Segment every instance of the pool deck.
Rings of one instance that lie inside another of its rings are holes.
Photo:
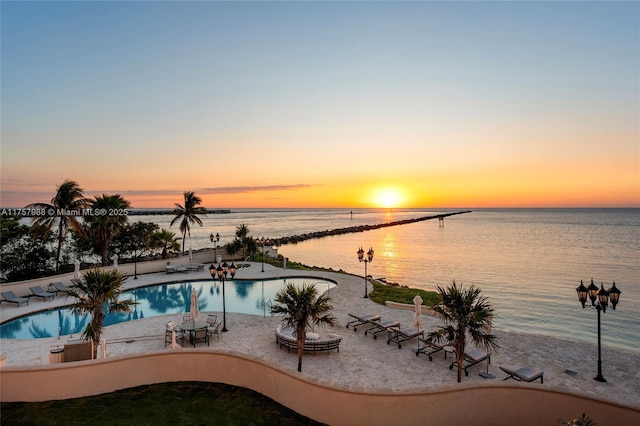
[[[425,355],[417,356],[410,350],[418,345],[416,340],[404,342],[400,350],[395,343],[388,345],[386,335],[381,332],[376,340],[364,334],[364,327],[355,332],[344,327],[350,319],[348,313],[363,314],[376,313],[383,318],[398,320],[404,328],[412,328],[413,310],[379,305],[364,297],[364,282],[362,277],[329,272],[286,270],[266,264],[262,273],[260,263],[251,263],[251,267],[239,269],[235,278],[255,280],[290,277],[308,277],[310,283],[317,279],[334,280],[338,285],[329,291],[340,325],[329,331],[343,336],[339,352],[305,354],[300,375],[306,380],[335,388],[371,392],[409,392],[449,388],[456,383],[456,372],[449,370],[450,360],[445,360],[443,352],[435,353],[431,363]],[[468,377],[463,377],[463,383],[479,383],[500,382],[506,375],[497,367],[502,366],[516,368],[527,365],[544,371],[544,385],[537,381],[529,385],[584,395],[640,409],[640,354],[609,349],[604,342],[602,353],[605,384],[593,380],[597,364],[596,334],[593,344],[555,339],[543,336],[506,332],[494,328],[500,347],[492,353],[488,370],[497,377],[487,380],[478,374],[487,370],[487,364],[483,362],[470,368]],[[199,344],[197,350],[252,356],[286,372],[297,374],[297,354],[276,346],[274,331],[279,322],[278,317],[226,313],[228,332],[222,334],[219,341],[214,337],[209,346]],[[167,321],[182,322],[182,314],[171,314],[126,322],[106,327],[102,336],[107,340],[107,357],[164,350],[164,328]],[[22,340],[0,339],[0,351],[5,357],[5,365],[12,366],[49,364],[49,349],[63,344],[71,336]],[[183,274],[154,273],[142,275],[135,281],[131,276],[124,282],[127,289],[158,283],[191,280],[211,280],[207,269]],[[65,305],[65,297],[46,302],[32,298],[29,305],[18,307],[4,302],[0,307],[0,317],[2,321],[42,309]],[[423,315],[424,329],[428,331],[437,328],[439,321],[435,316]],[[566,374],[566,370],[574,371],[575,375]]]

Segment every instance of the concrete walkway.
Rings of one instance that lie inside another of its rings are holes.
[[[338,286],[330,290],[335,315],[342,323],[331,331],[344,336],[339,352],[304,354],[301,376],[307,380],[336,388],[372,392],[384,391],[407,392],[456,388],[456,372],[449,370],[450,360],[445,360],[442,352],[435,354],[431,363],[425,355],[417,356],[410,350],[418,345],[416,340],[405,342],[399,350],[396,344],[387,345],[386,335],[381,332],[376,340],[364,334],[364,327],[355,331],[344,327],[349,320],[348,313],[364,314],[377,313],[384,319],[398,319],[404,328],[412,327],[413,310],[381,306],[363,297],[363,278],[339,273],[287,270],[264,264],[265,272],[261,272],[261,263],[253,263],[250,267],[239,269],[235,279],[262,279],[288,277],[309,277],[309,283],[319,278],[336,281]],[[542,336],[503,332],[494,329],[501,347],[492,354],[488,370],[497,377],[489,380],[478,375],[488,368],[485,362],[469,368],[469,377],[463,377],[463,383],[498,383],[506,376],[497,366],[518,368],[527,364],[544,371],[544,384],[537,383],[530,385],[595,397],[640,409],[640,354],[603,349],[603,374],[609,382],[603,383],[595,381],[597,349],[595,345],[549,338]],[[197,350],[250,355],[285,371],[296,373],[297,355],[275,345],[274,330],[280,320],[276,317],[227,313],[227,331],[218,341],[213,337],[210,347],[200,344]],[[107,341],[107,357],[116,357],[127,354],[164,350],[164,328],[167,321],[183,322],[181,313],[137,320],[106,327],[103,336]],[[48,364],[50,348],[63,344],[68,335],[59,340],[55,338],[20,340],[0,339],[0,350],[7,366]],[[158,283],[185,280],[205,280],[211,278],[207,269],[183,275],[159,273],[141,275],[137,281],[129,277],[125,282],[126,289]],[[34,311],[65,304],[65,298],[60,297],[46,303],[35,299],[27,306],[18,307],[2,304],[0,312],[2,321]],[[437,328],[438,319],[424,314],[424,328],[428,331]],[[576,375],[565,374],[565,370],[575,371]]]

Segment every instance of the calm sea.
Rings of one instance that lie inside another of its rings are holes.
[[[623,294],[616,311],[609,309],[602,317],[602,345],[635,351],[640,349],[640,209],[482,209],[444,219],[444,226],[433,220],[363,232],[330,237],[281,246],[278,252],[294,261],[364,275],[364,264],[358,262],[356,252],[361,245],[367,251],[371,246],[376,253],[366,272],[375,277],[409,286],[431,290],[452,282],[478,286],[494,306],[496,313],[495,328],[595,343],[597,322],[595,309],[581,309],[575,290],[582,279],[587,286],[592,278],[598,286],[603,283],[608,290],[614,280]],[[246,224],[252,236],[274,238],[364,224],[374,224],[420,217],[455,210],[408,209],[404,210],[292,209],[234,209],[231,214],[216,214],[204,218],[204,227],[194,227],[186,245],[194,249],[212,247],[208,234],[219,232],[222,244],[232,241],[237,225]],[[169,230],[170,216],[131,216],[131,220],[152,221]],[[171,230],[180,234],[175,225]]]

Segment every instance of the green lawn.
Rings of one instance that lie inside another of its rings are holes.
[[[101,395],[67,400],[30,403],[2,403],[0,421],[3,426],[16,425],[150,425],[317,425],[321,424],[298,414],[291,410],[256,392],[243,388],[217,383],[187,382],[175,382],[138,387]]]

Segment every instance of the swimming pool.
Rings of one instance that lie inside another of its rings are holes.
[[[130,314],[105,314],[104,326],[161,315],[185,313],[190,311],[192,289],[196,289],[199,295],[198,305],[201,312],[222,312],[222,283],[215,281],[185,281],[181,282],[158,284],[125,291],[122,299],[131,298],[138,303]],[[226,282],[225,287],[226,311],[255,315],[270,315],[270,305],[276,294],[286,283],[291,282],[298,286],[305,284],[315,284],[320,294],[336,286],[333,282],[308,278],[288,278],[255,281],[245,280],[231,280]],[[5,322],[0,327],[0,337],[8,339],[26,339],[51,337],[82,333],[91,317],[72,314],[67,307],[56,309],[37,312]]]

